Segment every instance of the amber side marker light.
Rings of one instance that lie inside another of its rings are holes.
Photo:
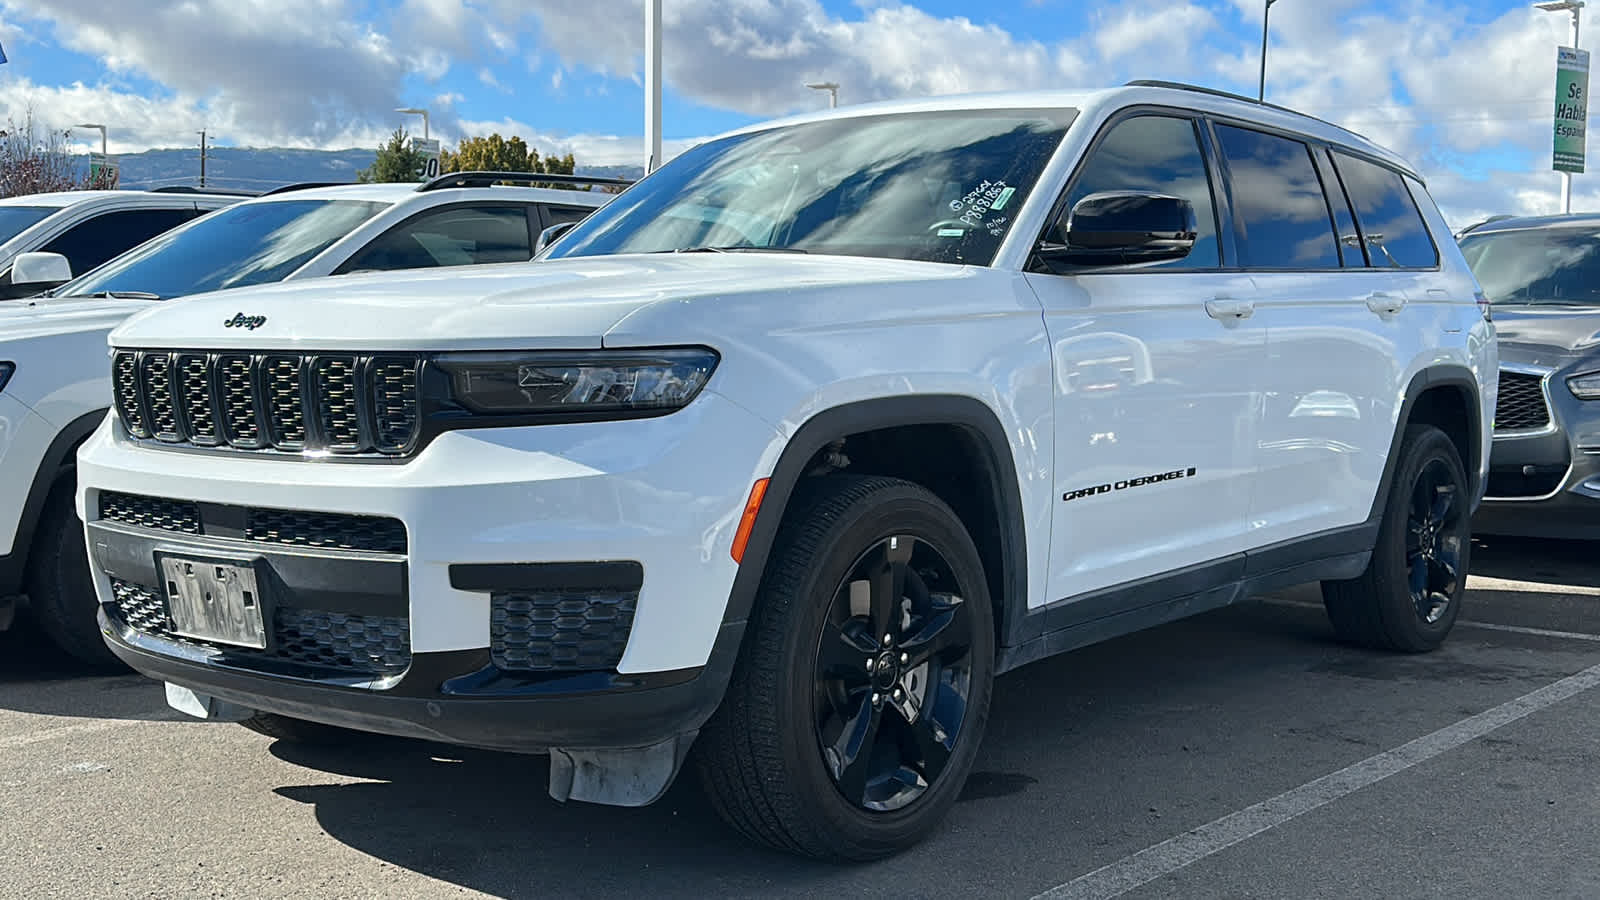
[[[741,562],[758,513],[768,486],[770,478],[761,478],[753,484],[731,547],[731,555],[737,564]]]

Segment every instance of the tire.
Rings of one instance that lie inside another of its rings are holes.
[[[240,722],[243,727],[268,737],[298,745],[319,745],[323,746],[350,743],[363,737],[364,733],[321,723],[298,719],[271,713],[257,712],[251,717]]]
[[[84,526],[74,506],[74,481],[69,477],[57,485],[48,497],[33,544],[27,591],[31,616],[39,628],[63,651],[78,661],[96,669],[128,669],[108,648],[102,636],[96,616],[98,605],[87,554]]]
[[[951,808],[972,768],[986,723],[994,675],[994,618],[978,551],[956,515],[939,498],[918,485],[891,478],[832,475],[815,481],[792,505],[779,532],[723,703],[702,731],[695,750],[695,766],[714,807],[733,827],[757,843],[821,860],[858,861],[885,857],[923,840]],[[856,727],[871,735],[876,754],[851,752]],[[898,618],[889,616],[892,596],[900,598]]]
[[[1322,583],[1324,605],[1336,633],[1346,641],[1371,648],[1408,652],[1428,652],[1442,644],[1459,615],[1470,559],[1470,502],[1466,472],[1454,443],[1437,427],[1413,424],[1405,429],[1395,474],[1387,496],[1376,545],[1366,571],[1353,580]]]

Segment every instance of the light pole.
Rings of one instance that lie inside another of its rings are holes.
[[[661,0],[645,0],[645,64],[644,68],[646,165],[644,173],[649,174],[662,164],[662,4]]]
[[[1264,0],[1262,40],[1262,47],[1260,61],[1260,77],[1258,91],[1258,102],[1264,102],[1264,92],[1270,11],[1272,5],[1279,0]]]
[[[107,127],[102,124],[87,124],[82,123],[72,126],[76,128],[98,129],[101,136],[101,156],[107,155]]]
[[[420,108],[399,108],[394,111],[401,113],[419,115],[422,117],[424,130],[423,139],[425,140],[429,139],[429,114],[428,110]]]
[[[830,100],[830,108],[837,108],[837,93],[839,86],[836,82],[819,82],[817,83],[807,83],[805,86],[811,89],[828,92]]]
[[[1580,11],[1586,5],[1582,0],[1550,0],[1550,2],[1542,2],[1534,4],[1536,8],[1547,11],[1555,12],[1570,11],[1571,25],[1571,46],[1574,50],[1578,49],[1580,30]],[[1571,205],[1572,173],[1563,171],[1562,176],[1562,213],[1571,213]]]

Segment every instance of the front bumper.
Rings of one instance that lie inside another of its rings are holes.
[[[1553,366],[1535,366],[1525,360],[1512,362],[1509,370],[1540,375],[1544,380],[1541,390],[1547,421],[1538,427],[1496,434],[1491,452],[1488,493],[1473,520],[1474,531],[1489,534],[1550,538],[1600,539],[1600,402],[1579,400],[1563,387],[1567,371]]]
[[[511,680],[496,672],[486,650],[416,654],[403,678],[386,691],[363,690],[229,669],[188,650],[184,645],[143,635],[111,619],[102,608],[100,620],[110,650],[139,673],[254,710],[364,731],[504,751],[534,753],[550,750],[632,749],[661,743],[696,730],[716,709],[728,680],[744,628],[742,621],[721,626],[709,664],[699,669],[637,676],[591,673],[539,682]]]
[[[506,750],[635,748],[694,731],[716,709],[744,626],[727,605],[737,568],[728,552],[750,485],[777,447],[778,433],[741,408],[708,391],[678,414],[636,421],[447,432],[403,464],[366,464],[154,448],[130,443],[111,416],[78,453],[79,502],[108,646],[139,672],[239,706],[364,730]],[[238,650],[179,637],[171,629],[160,559],[166,556],[253,566],[261,579],[267,650]],[[593,641],[556,646],[536,634],[539,614],[568,615],[567,602],[625,604],[631,619],[603,667],[587,662]],[[634,572],[631,586],[571,578],[594,570]],[[518,615],[521,645],[511,647],[506,622]]]

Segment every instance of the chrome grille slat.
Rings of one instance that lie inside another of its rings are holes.
[[[172,389],[171,368],[171,356],[164,353],[145,353],[140,364],[140,381],[149,411],[149,428],[157,439],[166,442],[180,442],[185,438],[179,431]]]
[[[191,442],[203,446],[215,446],[219,441],[209,375],[210,361],[206,354],[182,353],[176,357],[176,381],[178,388],[178,401],[184,420],[185,428]]]
[[[352,354],[278,352],[118,350],[113,359],[113,393],[118,416],[131,437],[208,449],[267,450],[289,453],[329,452],[341,455],[400,456],[414,448],[422,423],[419,401],[420,356],[391,354],[369,357]]]

